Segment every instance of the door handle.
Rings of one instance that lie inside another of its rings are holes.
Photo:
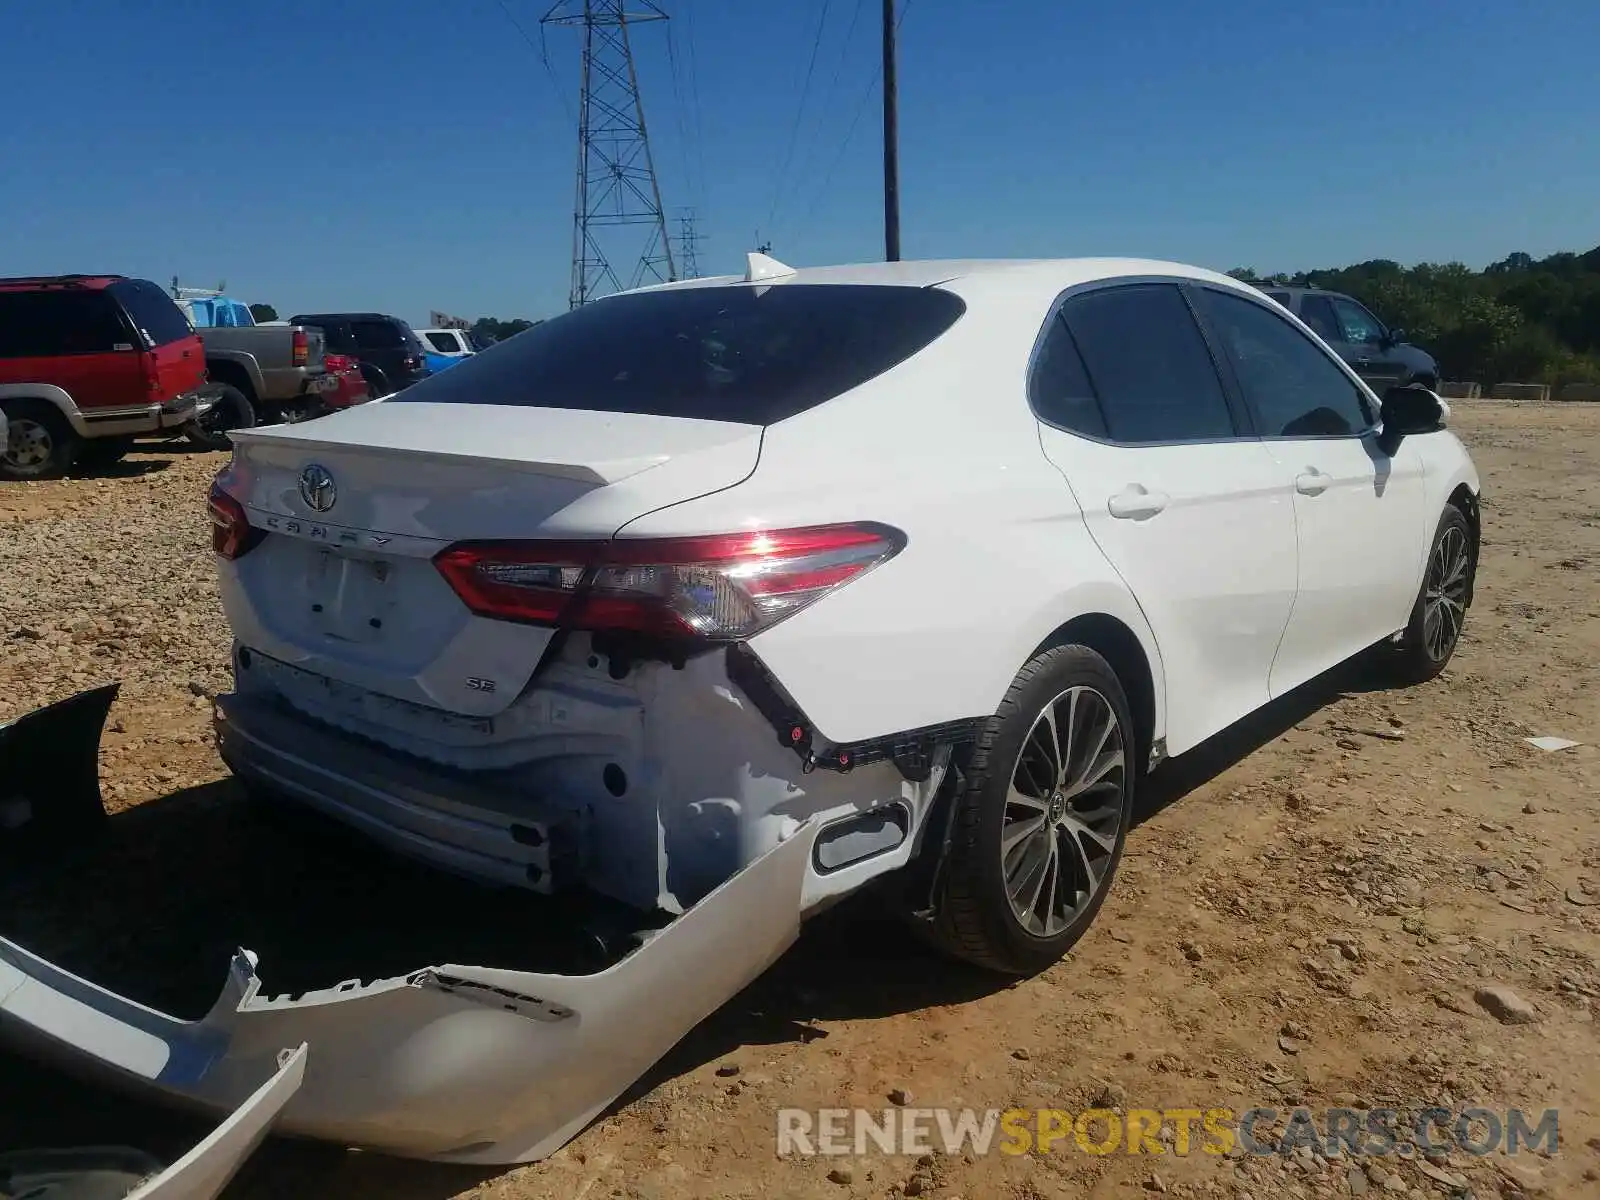
[[[1165,493],[1150,490],[1139,484],[1130,484],[1120,492],[1110,497],[1107,503],[1108,512],[1112,517],[1120,519],[1146,519],[1157,515],[1165,509],[1170,499]]]
[[[1295,483],[1296,490],[1301,494],[1311,496],[1319,495],[1331,485],[1332,477],[1313,468],[1296,476]]]

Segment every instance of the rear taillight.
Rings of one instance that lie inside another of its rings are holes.
[[[470,610],[487,618],[588,630],[618,630],[720,641],[747,639],[894,556],[905,542],[897,531],[870,523],[700,537],[589,542],[503,542],[458,544],[438,554],[435,564]]]
[[[208,512],[213,525],[212,536],[213,550],[224,559],[235,560],[253,548],[262,538],[264,532],[251,527],[246,511],[241,503],[213,483],[208,499]]]
[[[309,361],[309,340],[305,330],[293,330],[292,339],[292,365],[296,367],[302,367],[307,365]]]

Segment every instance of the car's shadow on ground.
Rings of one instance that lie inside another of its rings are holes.
[[[71,471],[72,478],[83,480],[101,479],[108,480],[141,478],[164,472],[172,466],[171,462],[164,458],[126,458],[107,464],[76,464]]]
[[[363,839],[308,814],[261,811],[229,781],[182,791],[114,815],[98,836],[47,861],[0,858],[0,932],[69,970],[158,1009],[193,1018],[205,1012],[221,988],[230,956],[241,945],[258,952],[264,989],[275,994],[325,987],[349,978],[377,979],[448,961],[580,974],[599,967],[590,938],[573,932],[579,910],[546,898],[479,888],[376,852]],[[926,948],[869,894],[819,916],[782,961],[696,1028],[621,1099],[622,1104],[681,1074],[750,1046],[807,1041],[824,1036],[818,1022],[879,1017],[970,1001],[1010,985],[1007,980],[948,961]],[[15,1098],[0,1121],[0,1149],[124,1143],[173,1159],[208,1130],[207,1122],[120,1098],[10,1055],[0,1055],[0,1094]],[[229,1192],[230,1197],[380,1195],[398,1200],[441,1200],[499,1172],[408,1163],[282,1140],[265,1146]],[[1375,687],[1370,669],[1354,663],[1302,688],[1171,763],[1146,782],[1137,819],[1146,820],[1346,692]]]

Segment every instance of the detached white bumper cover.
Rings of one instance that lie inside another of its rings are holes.
[[[697,1024],[772,964],[799,935],[802,885],[816,832],[809,822],[618,963],[594,976],[564,976],[447,965],[365,985],[355,981],[293,998],[264,996],[250,952],[236,954],[222,994],[206,1018],[188,1023],[144,1007],[54,967],[15,944],[0,938],[0,1035],[52,1057],[104,1070],[127,1085],[227,1115],[246,1109],[264,1081],[284,1069],[283,1047],[306,1046],[303,1081],[283,1105],[276,1130],[408,1156],[458,1162],[505,1164],[540,1159],[566,1143]]]
[[[49,1200],[116,1196],[128,1200],[216,1200],[251,1153],[267,1135],[282,1108],[301,1084],[308,1050],[303,1046],[283,1053],[281,1067],[215,1130],[174,1164],[166,1168],[137,1149],[113,1147],[26,1150],[0,1154],[0,1196]]]
[[[283,1052],[280,1069],[241,1104],[214,1132],[165,1171],[138,1187],[125,1200],[216,1200],[244,1162],[267,1136],[282,1110],[303,1083],[308,1048],[303,1045],[291,1052]]]

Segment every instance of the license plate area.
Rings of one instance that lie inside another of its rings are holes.
[[[393,583],[395,564],[386,559],[359,555],[323,547],[315,550],[311,558],[307,588],[311,623],[323,636],[345,642],[366,643],[381,641],[394,608]]]

